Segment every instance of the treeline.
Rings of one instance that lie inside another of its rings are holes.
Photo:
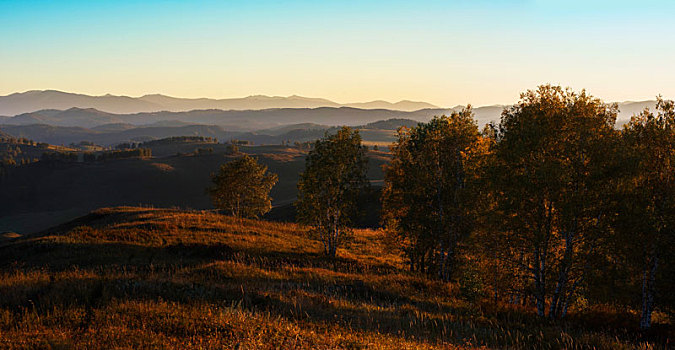
[[[32,140],[24,138],[0,137],[0,178],[7,176],[14,167],[20,166],[39,161],[39,154],[43,149],[47,149],[50,145],[42,143],[37,143]]]
[[[6,136],[0,135],[0,143],[12,144],[19,145],[27,145],[31,146],[48,147],[48,144],[44,143],[37,142],[37,143],[33,140],[21,137],[19,138],[15,138],[10,136]]]
[[[200,136],[178,136],[174,137],[170,137],[157,140],[146,141],[137,146],[138,147],[148,148],[149,147],[164,145],[168,145],[178,143],[218,143],[217,138]]]
[[[134,148],[132,149],[126,149],[106,151],[97,153],[90,153],[92,152],[83,153],[84,161],[87,162],[102,161],[116,159],[136,158],[138,157],[143,158],[152,156],[152,151],[148,148]]]
[[[382,221],[392,248],[403,252],[410,270],[430,278],[456,282],[465,296],[535,307],[537,315],[555,320],[563,318],[572,310],[600,304],[640,311],[640,328],[650,328],[654,309],[672,316],[675,310],[673,248],[675,241],[675,110],[673,102],[658,98],[655,111],[645,110],[632,118],[620,131],[615,126],[618,108],[585,93],[548,85],[523,93],[520,102],[503,110],[500,121],[479,130],[470,107],[410,128],[400,127],[397,140],[391,147],[392,161],[385,169],[385,183],[382,193]],[[366,149],[357,130],[346,127],[313,143],[298,184],[297,216],[324,245],[325,254],[333,257],[350,232],[360,194],[368,189]],[[211,193],[215,206],[239,215],[258,217],[270,210],[269,192],[274,175],[250,159],[221,168]],[[253,215],[246,215],[242,207],[257,208]],[[231,179],[248,179],[238,183]]]
[[[480,133],[470,108],[398,132],[398,140],[392,148],[393,160],[387,168],[383,196],[384,223],[395,244],[404,250],[411,270],[448,281],[455,280],[472,286],[474,294],[510,302],[534,305],[540,317],[563,318],[570,308],[596,303],[631,306],[641,311],[641,329],[649,328],[655,307],[672,314],[675,301],[669,291],[675,288],[675,270],[672,262],[675,239],[675,114],[672,101],[658,100],[656,111],[644,110],[620,130],[614,128],[618,109],[582,91],[578,93],[552,86],[542,86],[524,94],[518,104],[503,111],[500,123],[489,125]]]
[[[68,152],[62,151],[46,152],[42,154],[40,161],[49,163],[62,162],[91,162],[111,160],[116,159],[139,158],[152,157],[152,150],[148,148],[133,148],[135,149],[113,150],[98,152]]]
[[[314,141],[303,141],[305,142],[295,141],[291,142],[291,141],[292,140],[288,139],[286,140],[282,140],[281,145],[289,147],[293,146],[295,148],[306,150],[311,149],[313,145]]]
[[[670,291],[675,287],[673,256],[675,237],[675,113],[672,102],[659,98],[655,111],[646,110],[635,116],[620,130],[614,129],[618,108],[589,95],[554,86],[542,86],[523,94],[519,103],[504,110],[500,121],[479,130],[470,107],[410,128],[399,128],[397,141],[391,147],[393,159],[386,168],[382,202],[383,223],[393,248],[402,250],[411,270],[435,279],[458,282],[463,293],[471,297],[535,306],[538,315],[552,319],[564,318],[569,310],[595,305],[612,305],[641,311],[640,328],[649,328],[654,309],[673,315],[675,299]],[[336,134],[317,141],[308,156],[305,171],[300,178],[298,207],[300,220],[314,228],[329,255],[335,255],[336,248],[346,235],[358,190],[365,188],[365,154],[358,132],[345,127]]]
[[[34,157],[35,152],[27,152],[22,148],[20,143],[0,143],[0,164],[7,165],[7,166],[22,165],[37,161],[36,157]]]

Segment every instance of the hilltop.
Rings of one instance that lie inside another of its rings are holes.
[[[570,314],[570,323],[550,324],[535,317],[532,310],[518,306],[497,305],[488,300],[469,301],[464,299],[455,283],[445,284],[408,272],[398,252],[386,246],[386,236],[380,231],[358,229],[333,261],[322,256],[320,243],[308,235],[307,228],[299,225],[235,219],[210,212],[128,207],[98,209],[85,216],[32,236],[5,235],[0,244],[0,347],[47,348],[166,348],[189,347],[253,349],[336,348],[472,348],[476,347],[557,348],[587,347],[621,348],[661,346],[638,341],[636,330],[624,325],[634,324],[635,315],[622,312],[594,311]]]

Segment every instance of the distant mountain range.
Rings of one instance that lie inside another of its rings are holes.
[[[189,124],[179,121],[161,121],[150,124],[142,125],[135,125],[127,123],[113,123],[87,127],[70,125],[49,125],[42,123],[33,123],[9,125],[0,125],[0,139],[3,134],[8,137],[25,138],[40,142],[44,142],[57,145],[66,145],[83,141],[89,141],[99,145],[108,146],[129,142],[141,142],[177,136],[199,136],[216,138],[222,141],[233,139],[245,140],[257,144],[279,144],[283,142],[302,142],[314,140],[323,136],[325,131],[335,130],[336,126],[312,123],[287,124],[279,127],[249,131],[237,131],[227,130],[217,125]],[[408,119],[390,119],[373,122],[363,125],[353,125],[360,130],[365,142],[388,143],[394,142],[395,137],[395,130],[402,126],[415,126],[419,121]]]
[[[451,109],[424,109],[412,112],[384,109],[362,109],[347,107],[291,108],[238,111],[234,110],[196,110],[185,112],[148,112],[128,114],[113,114],[90,108],[72,108],[65,110],[50,109],[20,114],[13,117],[0,117],[0,125],[24,125],[41,124],[53,126],[95,128],[99,127],[110,128],[122,128],[132,126],[143,126],[160,123],[164,126],[178,126],[199,124],[220,126],[231,131],[249,131],[281,127],[291,124],[311,123],[332,126],[344,125],[357,126],[388,119],[407,119],[417,121],[427,121],[434,116],[446,115],[463,107],[458,106]],[[480,125],[498,119],[504,106],[488,106],[474,109],[476,119]]]
[[[402,125],[409,126],[430,120],[433,116],[448,115],[465,107],[459,105],[452,108],[426,108],[409,111],[386,108],[371,109],[341,106],[297,107],[310,105],[335,104],[331,101],[293,96],[287,98],[258,96],[241,99],[218,100],[202,99],[177,99],[160,95],[150,95],[139,98],[112,96],[95,97],[51,91],[35,91],[0,97],[0,111],[28,110],[42,106],[50,108],[0,118],[0,132],[16,137],[24,137],[38,141],[59,144],[66,144],[85,140],[107,145],[130,141],[142,141],[173,136],[209,136],[224,140],[236,138],[267,144],[291,140],[303,141],[321,137],[325,130],[341,125],[355,126],[369,131],[369,140],[375,142],[393,141],[391,131]],[[159,111],[126,113],[131,110],[156,108],[160,105],[170,109],[191,108],[211,104],[227,104],[231,107],[248,108],[275,105],[296,105],[295,107],[258,109],[199,109],[187,111]],[[647,108],[654,109],[655,101],[619,102],[620,112],[617,123],[618,127],[629,120],[631,116]],[[491,122],[498,122],[503,110],[510,106],[494,105],[474,108],[473,112],[479,127]],[[366,104],[358,104],[362,107],[395,106],[400,108],[429,105],[424,103],[402,102],[393,105],[381,100]],[[90,105],[128,111],[121,113],[112,113],[91,107],[85,108],[77,107],[72,104]],[[376,132],[372,130],[389,130],[389,132]]]
[[[112,95],[94,96],[50,90],[37,90],[0,96],[0,115],[11,116],[19,114],[51,109],[64,110],[75,107],[84,109],[93,108],[104,112],[122,114],[169,111],[174,112],[182,112],[194,110],[216,109],[223,110],[258,110],[274,108],[308,108],[331,107],[350,107],[362,109],[385,109],[403,111],[414,111],[422,109],[439,107],[425,102],[403,101],[392,103],[380,100],[371,102],[340,104],[323,98],[310,98],[292,95],[288,97],[258,95],[241,98],[218,99],[200,98],[178,98],[157,94],[147,95],[140,97],[116,96]]]
[[[169,111],[130,113],[111,113],[92,108],[70,107],[64,110],[48,109],[19,114],[12,117],[0,117],[0,125],[19,125],[42,124],[54,126],[74,126],[88,128],[100,127],[109,124],[118,124],[105,127],[121,127],[125,124],[136,126],[160,123],[164,126],[180,126],[197,124],[217,125],[233,131],[256,130],[279,127],[290,124],[312,123],[332,126],[343,125],[356,126],[383,120],[396,119],[406,119],[426,122],[434,116],[447,115],[454,111],[460,111],[464,106],[456,106],[448,109],[429,108],[412,111],[406,111],[387,109],[368,109],[349,107],[285,108],[276,108],[256,110],[231,110],[209,109],[174,112]],[[474,115],[480,127],[489,122],[499,122],[502,111],[509,106],[494,105],[473,108]],[[631,116],[647,108],[654,109],[655,101],[648,101],[619,103],[620,112],[618,118],[619,125],[629,120]],[[1,102],[0,109],[4,108]]]

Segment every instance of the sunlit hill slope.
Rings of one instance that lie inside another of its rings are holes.
[[[601,348],[624,348],[649,345],[639,343],[634,330],[625,325],[636,324],[633,314],[603,314],[602,322],[593,323],[593,312],[571,314],[571,323],[548,324],[534,317],[530,309],[493,304],[489,300],[470,302],[463,298],[457,285],[432,281],[408,272],[397,252],[387,247],[382,231],[356,230],[353,236],[338,252],[338,258],[333,261],[322,256],[320,243],[309,236],[306,228],[298,225],[236,219],[207,212],[144,208],[121,207],[97,210],[86,216],[33,236],[6,235],[0,242],[0,348],[239,348],[422,348],[521,347],[570,348],[576,346],[595,346]],[[608,323],[620,331],[612,332],[605,329]]]

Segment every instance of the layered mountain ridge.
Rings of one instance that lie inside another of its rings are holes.
[[[405,111],[413,111],[428,108],[439,108],[429,103],[404,100],[394,103],[380,100],[367,102],[341,104],[322,98],[312,98],[293,95],[289,97],[256,95],[240,98],[215,99],[209,98],[180,98],[157,94],[150,94],[139,97],[119,96],[108,94],[99,96],[71,93],[54,90],[33,90],[0,97],[0,115],[10,116],[19,114],[51,109],[64,110],[74,107],[86,109],[91,108],[110,113],[125,114],[168,111],[175,112],[210,109],[229,110],[258,110],[276,108],[308,108],[331,107],[351,107],[363,109],[387,109]]]

